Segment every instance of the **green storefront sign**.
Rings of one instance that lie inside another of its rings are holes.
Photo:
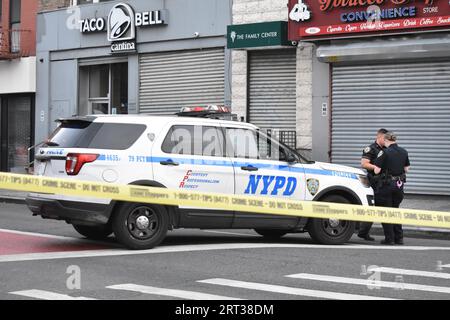
[[[277,21],[275,22],[260,23],[237,25],[231,25],[227,27],[227,47],[230,49],[257,47],[278,46],[284,46],[291,45],[287,38],[287,21]]]

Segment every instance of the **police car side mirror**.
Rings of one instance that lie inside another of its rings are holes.
[[[295,163],[297,160],[295,156],[291,153],[288,153],[286,157],[286,161],[289,163]]]
[[[298,160],[297,159],[291,152],[284,152],[283,151],[282,156],[280,160],[283,161],[285,161],[289,163],[294,163]]]

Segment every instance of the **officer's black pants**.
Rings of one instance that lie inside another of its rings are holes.
[[[368,237],[369,235],[369,233],[373,224],[373,222],[360,222],[359,226],[358,235],[359,237],[364,238]],[[380,205],[377,203],[378,195],[378,190],[375,185],[371,187],[374,189],[374,202],[375,206],[376,206]]]
[[[372,222],[360,222],[359,228],[358,235],[359,236],[363,238],[365,238],[369,236],[369,233],[373,224]]]
[[[396,181],[393,181],[384,185],[378,192],[376,196],[376,203],[378,206],[398,208],[404,198],[403,185],[399,188]],[[391,224],[383,223],[382,225],[384,230],[385,238],[387,242],[395,242],[399,241],[403,239],[403,234],[402,225],[398,224]]]

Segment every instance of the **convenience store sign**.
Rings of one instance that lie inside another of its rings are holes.
[[[296,41],[307,39],[340,38],[371,35],[375,34],[380,35],[398,33],[419,32],[450,29],[450,5],[448,0],[289,0],[288,11],[289,9],[288,36],[289,40]]]

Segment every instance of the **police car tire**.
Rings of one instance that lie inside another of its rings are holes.
[[[342,233],[335,236],[328,234],[324,229],[323,222],[328,219],[311,218],[308,222],[307,228],[308,232],[313,240],[318,243],[322,244],[331,245],[342,244],[347,242],[352,236],[354,232],[355,228],[355,222],[351,221],[345,221],[346,225]],[[327,202],[342,203],[346,203],[350,204],[351,202],[343,196],[337,195],[331,195],[320,199],[320,201]]]
[[[289,232],[283,231],[285,230],[267,229],[254,229],[254,231],[265,238],[272,239],[278,239],[282,237],[288,233]]]
[[[129,249],[136,250],[141,250],[154,248],[162,242],[166,236],[169,226],[169,217],[167,211],[164,206],[151,204],[135,203],[122,203],[114,210],[114,214],[112,218],[112,229],[117,240],[120,243]],[[155,232],[149,239],[138,239],[132,235],[128,228],[128,219],[135,209],[140,207],[146,207],[156,215],[157,225]]]
[[[98,240],[103,240],[107,238],[108,236],[112,234],[112,230],[110,226],[108,225],[89,226],[81,225],[73,225],[73,228],[80,234],[84,236],[89,239]]]

